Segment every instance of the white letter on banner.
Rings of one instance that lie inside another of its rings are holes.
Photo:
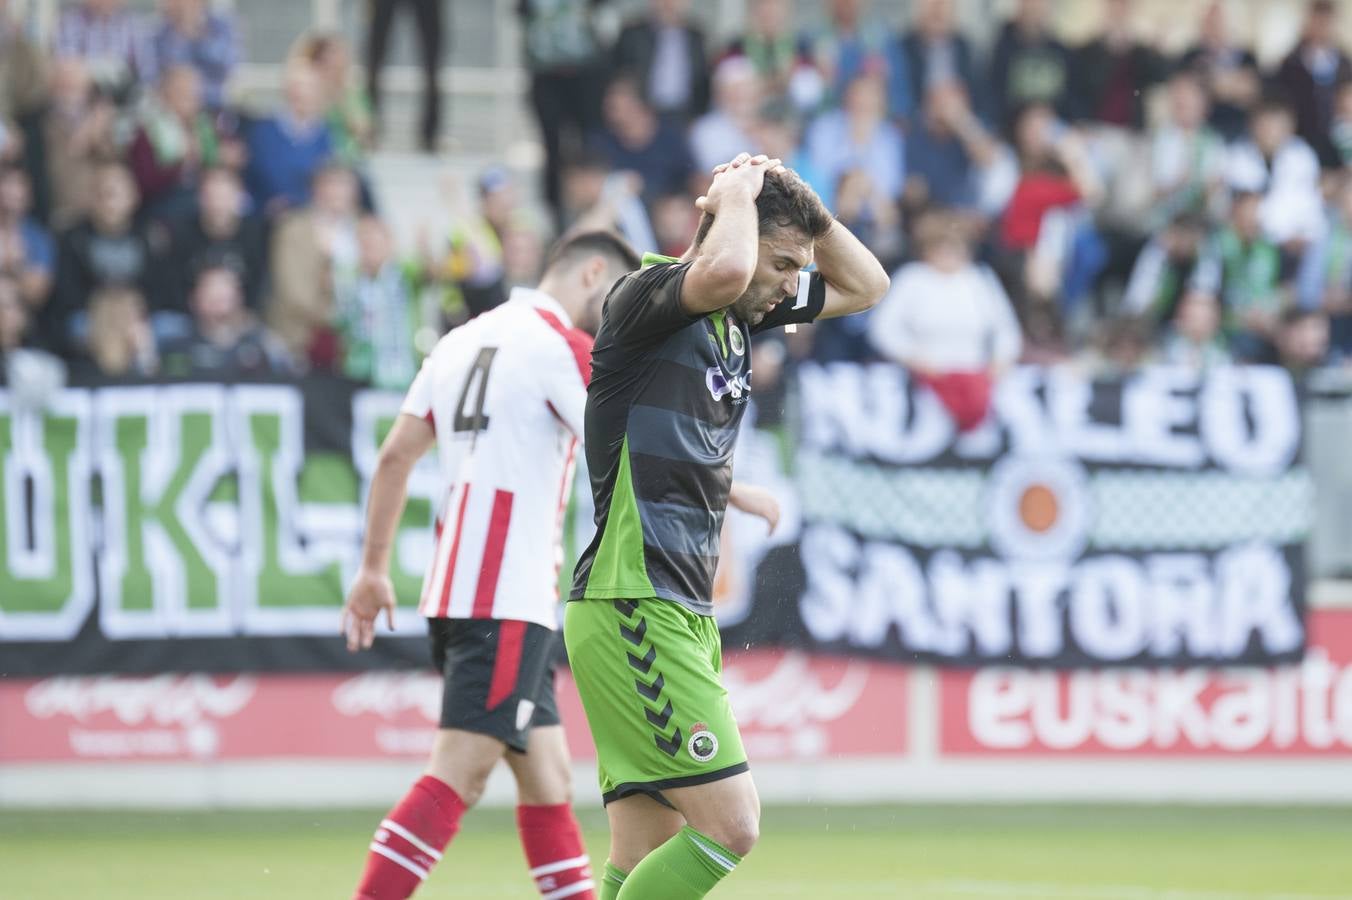
[[[853,573],[858,569],[860,553],[858,541],[846,531],[834,526],[809,526],[803,532],[801,544],[804,550],[802,557],[806,578],[805,589],[800,600],[800,616],[816,641],[831,642],[844,638],[850,627],[851,614],[856,606],[856,593]]]
[[[853,364],[834,364],[827,366],[804,364],[799,368],[798,381],[801,393],[802,447],[826,450],[842,450],[861,454],[864,450],[859,434],[865,417],[862,406],[865,402],[861,367]]]
[[[1078,670],[1064,675],[1054,672],[1040,671],[1033,674],[1030,679],[1033,686],[1031,718],[1034,732],[1042,743],[1053,749],[1072,749],[1085,743],[1092,733],[1094,713],[1094,674]],[[1064,681],[1066,688],[1065,712],[1063,717],[1060,685]]]
[[[1145,600],[1140,569],[1134,561],[1124,556],[1103,556],[1084,560],[1076,567],[1070,596],[1069,619],[1072,632],[1079,647],[1097,660],[1106,661],[1124,660],[1140,654],[1145,648],[1147,633],[1146,629]]]
[[[1215,370],[1206,380],[1200,398],[1201,434],[1211,456],[1223,467],[1247,474],[1278,474],[1290,466],[1299,445],[1300,435],[1300,411],[1290,376],[1281,368],[1248,366]]]
[[[1099,713],[1096,717],[1095,737],[1105,746],[1117,750],[1135,749],[1148,744],[1151,731],[1149,700],[1151,685],[1150,675],[1142,669],[1105,671],[1097,675],[1099,705]]]
[[[1028,671],[993,667],[979,669],[968,685],[968,727],[976,741],[984,747],[1004,749],[1018,749],[1026,747],[1031,743],[1032,735],[1028,722],[1022,718],[1029,710],[1029,681],[1032,676]]]
[[[1315,647],[1308,651],[1301,668],[1302,678],[1302,731],[1306,741],[1311,747],[1322,749],[1332,746],[1334,741],[1333,717],[1330,713],[1330,700],[1337,700],[1333,687],[1336,671],[1323,647]],[[1344,674],[1352,672],[1352,669],[1345,669]]]
[[[1186,652],[1199,657],[1210,657],[1216,655],[1216,591],[1207,558],[1201,553],[1154,554],[1146,558],[1149,638],[1150,655],[1159,658],[1175,657]]]
[[[1217,746],[1227,750],[1239,752],[1249,750],[1257,746],[1269,733],[1271,722],[1271,697],[1268,688],[1269,672],[1261,670],[1231,670],[1222,678],[1222,692],[1211,708],[1212,732]]]
[[[1338,676],[1333,688],[1331,705],[1335,731],[1338,740],[1344,747],[1352,749],[1352,665],[1344,665],[1338,671]]]
[[[1019,648],[1023,655],[1030,658],[1053,658],[1064,650],[1064,633],[1062,625],[1062,606],[1057,599],[1065,588],[1069,572],[1063,564],[1011,564],[1009,572],[1017,615],[1017,628]]]
[[[1038,397],[1037,390],[1042,384],[1042,371],[1034,367],[1019,367],[1008,372],[997,384],[994,395],[996,415],[1009,431],[1010,451],[1028,455],[1041,456],[1051,452],[1055,446],[1055,437],[1052,425]]]
[[[1181,467],[1198,467],[1206,460],[1201,444],[1195,435],[1176,433],[1175,427],[1196,423],[1197,417],[1197,402],[1193,396],[1178,396],[1181,391],[1196,391],[1197,375],[1190,370],[1174,367],[1148,367],[1123,384],[1122,411],[1124,430],[1129,438],[1131,450],[1129,458],[1144,463]]]
[[[1155,703],[1154,744],[1158,749],[1172,748],[1184,735],[1188,742],[1199,748],[1210,747],[1209,721],[1200,703],[1200,695],[1209,683],[1209,674],[1206,670],[1195,668],[1179,672],[1161,671],[1154,675],[1156,690]]]
[[[1291,652],[1300,648],[1304,632],[1290,600],[1291,576],[1283,556],[1270,545],[1256,543],[1228,548],[1218,554],[1215,565],[1221,596],[1219,628],[1220,653],[1232,658],[1243,652],[1254,630],[1260,635],[1264,649],[1271,653]]]
[[[1084,460],[1109,462],[1120,458],[1124,452],[1129,452],[1129,445],[1117,427],[1091,421],[1088,411],[1095,395],[1095,384],[1077,371],[1057,367],[1049,373],[1047,381],[1048,404],[1056,430],[1060,451]]]
[[[870,542],[864,546],[862,571],[859,586],[859,596],[862,601],[851,621],[852,644],[871,647],[880,646],[886,639],[888,628],[895,624],[903,637],[902,645],[911,650],[928,651],[934,648],[937,628],[927,605],[926,587],[922,571],[908,550],[896,545]]]
[[[976,655],[985,658],[1002,658],[1013,651],[1010,621],[1010,590],[1004,567],[994,559],[976,559],[966,566],[958,554],[950,550],[939,550],[930,559],[928,578],[939,626],[935,649],[947,657],[961,656],[972,644]]]

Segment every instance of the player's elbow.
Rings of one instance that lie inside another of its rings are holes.
[[[864,282],[860,289],[860,311],[870,309],[877,305],[890,289],[890,278],[882,265],[875,260],[873,265],[865,274]]]

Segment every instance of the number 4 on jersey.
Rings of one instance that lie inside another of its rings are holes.
[[[487,429],[490,421],[484,410],[489,373],[498,347],[482,347],[474,363],[468,372],[457,403],[453,426],[453,432],[472,432],[477,433]],[[472,388],[475,392],[472,409],[467,409]]]

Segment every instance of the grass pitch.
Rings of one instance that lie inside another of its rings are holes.
[[[761,845],[712,896],[726,900],[774,898],[1044,898],[1048,900],[1291,900],[1352,897],[1352,809],[1021,807],[894,807],[766,808]],[[348,898],[363,864],[366,848],[382,810],[194,813],[0,812],[0,897],[4,900],[181,900]],[[417,896],[421,898],[537,898],[527,877],[510,810],[471,812],[449,853]],[[604,818],[598,810],[581,812],[594,863],[605,858]]]

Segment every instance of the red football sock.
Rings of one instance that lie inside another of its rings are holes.
[[[546,900],[594,900],[595,896],[589,861],[581,836],[579,827],[569,804],[542,806],[517,806],[517,822],[522,844],[537,888]]]
[[[450,786],[431,776],[423,776],[390,812],[375,833],[365,871],[353,900],[402,900],[411,896],[427,875],[458,830],[460,820],[466,808],[464,802]]]

